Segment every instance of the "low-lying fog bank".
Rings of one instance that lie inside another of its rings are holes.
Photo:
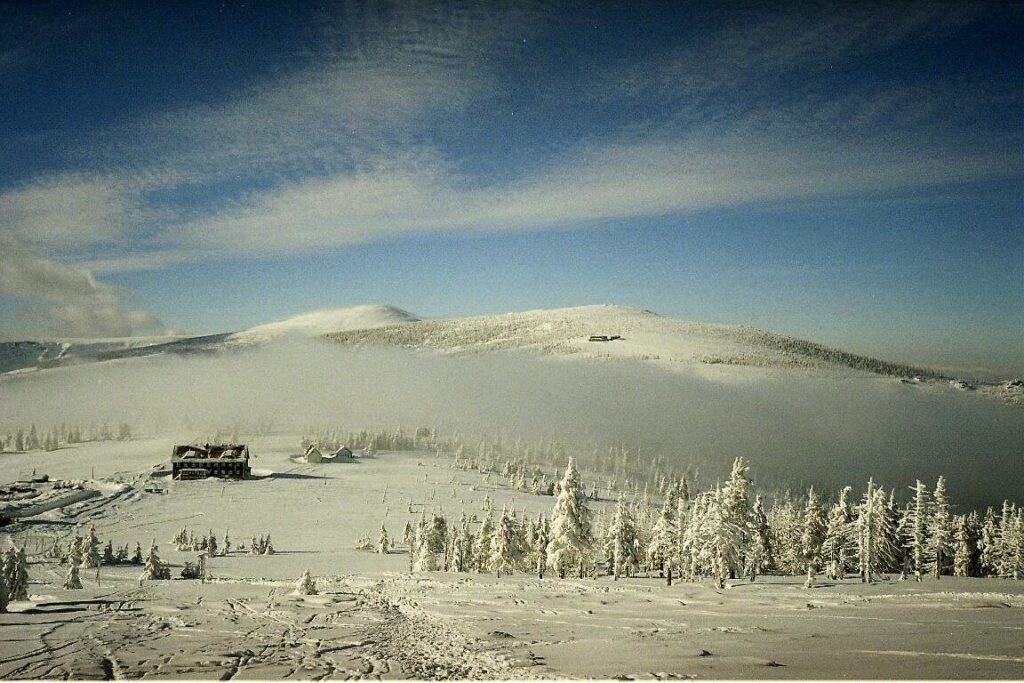
[[[346,429],[424,425],[467,432],[556,439],[584,457],[596,446],[619,444],[694,465],[706,480],[725,475],[734,456],[745,455],[762,484],[796,489],[812,484],[835,488],[844,483],[860,487],[870,477],[890,488],[945,475],[955,501],[976,507],[1018,497],[1024,483],[1019,458],[1024,449],[1024,412],[971,394],[934,390],[871,376],[839,378],[745,368],[721,368],[719,379],[632,361],[599,362],[508,353],[455,357],[395,351],[355,351],[311,341],[293,341],[255,349],[191,357],[163,356],[77,366],[5,377],[0,382],[0,433],[35,424],[130,422],[136,430],[215,427],[271,421],[275,429],[301,430],[311,425],[334,425]]]

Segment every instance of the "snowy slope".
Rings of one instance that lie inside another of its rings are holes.
[[[110,354],[135,353],[141,349],[161,347],[179,341],[180,337],[166,336],[157,337],[135,337],[100,339],[74,339],[0,342],[0,373],[29,368],[37,368],[103,359]]]
[[[929,377],[937,374],[927,370],[855,355],[807,341],[741,326],[693,322],[658,315],[647,310],[608,305],[598,305],[511,313],[504,315],[422,321],[414,325],[384,326],[369,330],[351,330],[328,334],[327,338],[336,343],[353,346],[395,346],[403,348],[430,349],[450,353],[477,353],[500,350],[522,349],[542,353],[601,359],[629,359],[696,366],[708,371],[715,367],[795,368],[864,371],[897,377]],[[591,335],[622,337],[609,341],[589,341]]]
[[[386,305],[364,305],[349,307],[317,310],[286,319],[257,326],[231,335],[229,341],[259,342],[287,335],[317,336],[335,332],[362,329],[370,329],[419,320],[414,315],[398,308]]]

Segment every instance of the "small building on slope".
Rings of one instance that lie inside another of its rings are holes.
[[[216,445],[206,444],[202,446],[196,445],[175,445],[172,454],[172,477],[177,480],[200,479],[211,477],[222,477],[244,479],[252,473],[249,464],[250,452],[245,444],[224,444]]]

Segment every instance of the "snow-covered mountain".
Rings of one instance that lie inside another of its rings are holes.
[[[447,353],[479,353],[500,350],[521,349],[541,353],[605,359],[630,359],[675,364],[834,369],[866,371],[899,377],[937,377],[938,373],[928,369],[887,362],[841,351],[810,342],[747,327],[687,321],[659,315],[647,310],[611,305],[595,305],[569,308],[537,310],[501,315],[421,321],[414,325],[379,326],[373,329],[350,329],[325,335],[331,342],[352,346],[387,346],[435,350]]]
[[[299,335],[308,337],[343,331],[366,329],[371,329],[419,320],[415,315],[403,310],[389,305],[363,305],[341,308],[322,309],[302,314],[279,321],[264,324],[230,335],[228,341],[258,342],[283,336]]]
[[[236,332],[199,337],[0,343],[0,373],[78,363],[168,353],[178,354],[213,353],[259,345],[283,338],[319,338],[346,347],[385,347],[436,351],[446,354],[473,354],[504,350],[604,361],[635,360],[675,369],[689,369],[726,379],[750,368],[829,374],[872,374],[969,391],[974,385],[950,381],[936,370],[890,362],[847,352],[808,341],[743,326],[694,322],[658,315],[648,310],[610,305],[596,305],[461,318],[422,320],[404,310],[389,305],[366,305],[314,311]],[[1024,389],[1018,381],[978,387],[1007,402],[1024,405]]]

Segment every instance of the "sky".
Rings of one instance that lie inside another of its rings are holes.
[[[427,318],[603,303],[637,306],[681,318],[750,325],[893,360],[1024,373],[1024,4],[1007,2],[807,3],[598,3],[36,2],[0,6],[0,339],[226,332],[320,308],[387,302]]]

